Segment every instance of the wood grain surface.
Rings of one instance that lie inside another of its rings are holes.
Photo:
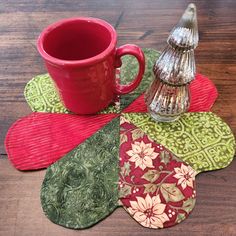
[[[3,145],[6,132],[12,123],[20,117],[27,115],[31,112],[23,96],[23,90],[25,85],[34,75],[46,72],[41,59],[36,49],[36,39],[45,26],[62,18],[77,16],[88,16],[102,18],[109,22],[118,30],[118,44],[133,43],[143,47],[150,47],[160,50],[165,46],[168,33],[176,23],[189,2],[184,0],[88,0],[0,0],[0,155],[0,236],[18,235],[31,236],[38,235],[42,236],[51,235],[79,235],[88,236],[103,235],[112,236],[125,235],[129,236],[158,235],[236,235],[236,160],[227,168],[221,170],[200,174],[197,178],[197,203],[195,209],[188,219],[175,227],[159,230],[146,229],[137,224],[121,207],[103,221],[88,230],[70,230],[54,224],[45,217],[41,209],[39,195],[40,187],[46,170],[31,172],[20,172],[13,168],[9,162]],[[216,85],[219,92],[219,97],[212,110],[225,120],[236,135],[236,0],[197,0],[196,4],[198,9],[198,21],[200,36],[200,42],[195,54],[198,72],[208,76]]]

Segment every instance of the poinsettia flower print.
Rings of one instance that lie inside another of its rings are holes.
[[[153,164],[152,160],[156,158],[158,155],[158,153],[154,152],[154,148],[152,148],[152,144],[150,143],[145,144],[142,140],[141,142],[134,142],[132,145],[132,150],[127,151],[126,153],[130,156],[129,161],[134,162],[135,162],[135,168],[139,167],[143,170],[147,167],[152,168],[154,167]]]
[[[123,115],[121,116],[120,117],[120,125],[121,125],[125,123],[130,123]]]
[[[176,184],[180,185],[184,189],[188,186],[192,188],[193,188],[193,181],[195,180],[196,172],[192,167],[181,164],[181,165],[180,169],[179,167],[174,168],[175,173],[177,173],[173,176],[178,179],[178,183]]]
[[[140,197],[136,197],[137,201],[130,201],[130,203],[131,207],[127,208],[127,210],[134,218],[138,222],[145,227],[154,228],[163,228],[163,223],[170,220],[165,212],[166,204],[161,203],[161,201],[159,195],[158,195],[151,197],[148,193],[145,198]]]

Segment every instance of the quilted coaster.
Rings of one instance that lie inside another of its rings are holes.
[[[214,84],[206,77],[200,74],[197,74],[195,79],[190,85],[191,102],[190,103],[189,112],[198,112],[200,111],[205,112],[210,111],[211,108],[216,100],[218,96],[218,92]]]
[[[55,223],[67,227],[77,229],[86,228],[95,224],[111,213],[120,203],[129,214],[143,226],[153,228],[160,228],[172,226],[180,222],[186,218],[192,210],[195,204],[196,191],[195,188],[195,171],[189,166],[182,162],[175,156],[161,145],[155,143],[139,129],[133,125],[126,122],[122,117],[120,131],[121,136],[120,153],[120,162],[118,162],[119,148],[119,118],[114,119],[83,143],[48,168],[41,189],[41,201],[43,210],[49,219]]]
[[[24,92],[26,100],[31,108],[33,112],[45,112],[66,113],[70,113],[62,104],[51,79],[47,73],[43,75],[38,75],[28,82]],[[159,55],[159,53],[153,49],[146,48],[142,50],[144,51],[146,63],[144,76],[138,88],[131,93],[123,96],[115,99],[114,103],[101,113],[120,113],[120,105],[122,110],[133,102],[136,103],[125,112],[146,112],[146,107],[143,96],[139,97],[148,87],[152,80],[152,69],[155,62]],[[216,88],[212,82],[207,78],[199,74],[198,73],[195,80],[190,84],[191,98],[190,111],[209,111],[216,99],[218,95]],[[138,64],[135,58],[131,56],[124,56],[122,59],[122,67],[120,71],[120,79],[122,84],[127,84],[132,80],[138,71]],[[119,71],[117,71],[117,80],[119,77]]]
[[[66,109],[61,101],[59,96],[55,88],[53,81],[50,77],[49,74],[41,74],[43,75],[38,75],[36,76],[26,84],[26,86],[24,92],[25,97],[27,102],[31,108],[33,112],[39,112],[60,113],[67,113],[67,114],[71,113],[70,111]],[[117,97],[112,104],[103,111],[101,113],[105,114],[108,113],[118,113],[120,110],[119,102],[119,98]],[[119,72],[117,70],[117,76],[119,76]]]
[[[177,122],[169,123],[155,122],[148,114],[140,113],[125,113],[124,117],[129,121],[142,130],[152,139],[159,142],[180,158],[182,160],[194,168],[198,173],[200,172],[214,170],[223,168],[229,165],[233,159],[235,151],[235,139],[228,125],[217,116],[210,112],[200,112],[198,113],[185,113]]]
[[[74,148],[79,144],[82,143],[93,134],[114,118],[117,114],[108,114],[88,116],[79,116],[67,114],[45,113],[38,113],[33,113],[15,122],[9,130],[5,140],[5,145],[8,156],[9,159],[16,168],[20,170],[31,170],[44,168],[49,166]]]
[[[172,153],[163,146],[155,142],[151,139],[141,130],[130,123],[121,116],[120,139],[120,161],[119,186],[120,200],[125,210],[139,223],[144,227],[153,228],[160,228],[172,226],[184,220],[191,212],[195,204],[196,191],[195,188],[195,176],[196,172],[189,166],[181,161]]]
[[[119,139],[113,137],[119,137],[119,118],[115,118],[99,131],[73,150],[60,160],[52,165],[47,170],[46,175],[41,188],[41,201],[43,210],[49,219],[55,223],[70,228],[78,229],[88,227],[96,223],[107,216],[117,207],[118,197],[118,190],[117,186],[118,178],[118,173]]]

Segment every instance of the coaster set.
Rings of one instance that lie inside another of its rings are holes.
[[[18,170],[34,170],[48,167],[41,189],[41,199],[42,207],[46,215],[52,222],[69,228],[80,229],[92,226],[113,212],[117,207],[121,206],[142,226],[150,228],[160,228],[172,226],[184,220],[194,208],[196,198],[195,175],[201,172],[223,168],[229,165],[233,159],[235,150],[235,139],[228,125],[214,114],[208,112],[216,99],[218,94],[214,84],[202,75],[197,75],[191,86],[192,99],[189,113],[184,114],[179,120],[173,123],[162,123],[153,121],[146,111],[143,94],[152,79],[152,67],[158,55],[154,49],[144,49],[146,64],[146,72],[140,86],[133,93],[120,97],[109,107],[104,111],[96,115],[82,116],[64,113],[69,113],[60,101],[50,77],[46,74],[37,76],[26,85],[25,92],[26,99],[34,113],[15,122],[9,130],[6,138],[5,144],[9,159]],[[119,76],[122,83],[128,83],[137,70],[137,62],[131,56],[122,57],[123,64]]]

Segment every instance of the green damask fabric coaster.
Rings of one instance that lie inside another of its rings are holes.
[[[33,112],[46,112],[65,113],[69,113],[69,111],[65,108],[61,102],[59,97],[54,86],[54,84],[49,75],[50,74],[41,74],[43,75],[38,75],[36,76],[31,80],[27,83],[25,88],[24,93],[26,100],[31,108]]]
[[[36,76],[31,80],[27,83],[24,91],[24,95],[26,99],[26,100],[33,112],[40,112],[61,113],[71,113],[70,111],[66,109],[61,101],[59,96],[56,90],[53,82],[49,75],[50,74],[41,74],[43,75],[38,75]],[[119,101],[117,100],[103,111],[101,112],[102,114],[113,113],[119,113],[120,109]]]
[[[159,142],[175,154],[183,161],[191,166],[199,173],[205,171],[220,169],[229,165],[233,159],[235,151],[235,138],[228,125],[220,118],[216,115],[210,112],[201,112],[197,113],[185,113],[179,120],[172,123],[167,123],[157,122],[152,119],[149,114],[139,113],[127,113],[123,116],[129,121],[142,130],[155,141]]]
[[[115,118],[103,128],[77,147],[47,169],[46,175],[41,188],[41,202],[43,210],[49,219],[55,223],[70,228],[78,229],[88,227],[98,222],[114,211],[118,204],[118,187],[117,189],[119,166],[119,118]]]
[[[38,75],[28,82],[25,88],[24,93],[27,102],[31,108],[35,112],[41,112],[64,113],[70,113],[64,106],[61,101],[57,93],[52,80],[48,74],[44,74],[42,75]],[[152,49],[143,49],[145,56],[146,64],[145,69],[145,73],[142,81],[138,88],[130,94],[124,95],[121,98],[121,107],[122,109],[130,104],[134,100],[144,91],[145,91],[152,79],[151,75],[152,71],[152,67],[156,60],[159,54],[158,52]],[[121,71],[119,76],[122,84],[126,84],[130,82],[134,77],[138,69],[138,65],[137,61],[134,57],[130,56],[123,56],[122,59],[122,66]],[[101,113],[120,113],[120,102],[118,98],[117,100]]]

